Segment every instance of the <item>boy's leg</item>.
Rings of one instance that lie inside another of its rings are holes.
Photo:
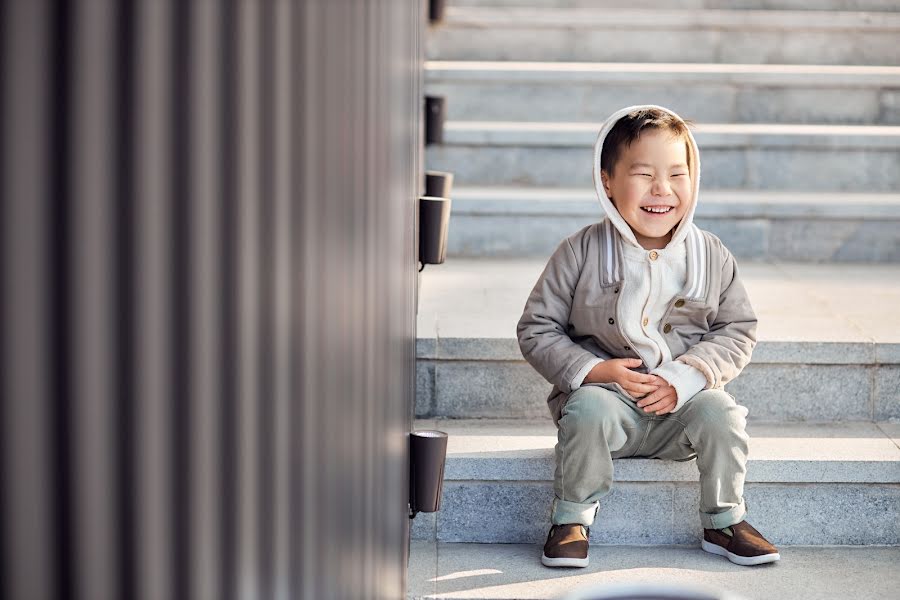
[[[628,456],[641,436],[634,434],[641,431],[641,417],[634,411],[633,404],[615,392],[598,386],[585,386],[573,391],[562,408],[559,422],[558,441],[555,448],[556,466],[554,485],[555,495],[551,511],[551,523],[556,524],[579,523],[588,527],[592,524],[599,508],[599,499],[609,492],[613,476],[612,458]]]
[[[678,412],[657,416],[651,422],[647,440],[635,455],[674,460],[687,460],[696,456],[700,479],[701,495],[699,513],[702,526],[708,529],[721,529],[737,523],[744,519],[747,511],[743,496],[750,437],[745,432],[748,409],[736,403],[734,398],[722,389],[705,389],[693,396]]]

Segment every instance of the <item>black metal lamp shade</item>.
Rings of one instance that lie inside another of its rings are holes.
[[[419,226],[419,260],[424,264],[442,264],[446,258],[447,240],[451,208],[451,198],[423,196],[419,198],[420,221]]]
[[[432,24],[442,21],[444,14],[445,0],[429,0],[429,20]]]
[[[410,459],[409,504],[412,518],[419,512],[437,512],[440,508],[448,437],[445,432],[434,430],[418,430],[410,433]]]
[[[443,134],[446,111],[446,98],[442,96],[425,96],[425,141],[426,145],[443,143]]]
[[[452,172],[446,172],[429,170],[425,172],[425,196],[445,198],[450,198],[454,176]]]

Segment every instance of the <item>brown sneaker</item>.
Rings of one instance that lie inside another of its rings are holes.
[[[549,532],[547,541],[544,546],[541,561],[543,565],[551,567],[588,567],[588,560],[589,536],[590,528],[579,524],[562,524],[560,525],[552,525]]]
[[[708,552],[726,557],[735,564],[747,566],[771,562],[780,560],[780,555],[776,547],[770,543],[750,524],[745,520],[724,529],[704,529],[704,538],[701,542],[702,549]]]

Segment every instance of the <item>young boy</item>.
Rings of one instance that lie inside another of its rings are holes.
[[[747,410],[722,388],[748,365],[756,340],[757,319],[740,278],[734,257],[716,236],[693,225],[700,180],[699,149],[685,121],[671,110],[655,105],[637,105],[618,110],[603,124],[595,146],[593,171],[595,188],[607,217],[572,234],[558,245],[530,294],[516,329],[523,358],[554,386],[547,400],[558,434],[551,526],[541,560],[547,566],[588,566],[589,529],[599,509],[599,500],[611,490],[614,457],[644,457],[684,461],[696,458],[700,475],[700,519],[704,532],[701,548],[744,566],[780,560],[779,551],[745,520],[747,510],[743,497],[749,438],[745,431]]]

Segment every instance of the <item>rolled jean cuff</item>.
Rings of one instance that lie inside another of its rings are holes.
[[[740,504],[724,512],[712,514],[699,511],[702,527],[706,529],[721,529],[738,523],[745,519],[747,511],[744,499],[742,498]]]
[[[562,500],[558,497],[554,497],[551,513],[551,524],[580,524],[586,526],[591,526],[599,509],[599,501],[589,504],[585,504]]]

